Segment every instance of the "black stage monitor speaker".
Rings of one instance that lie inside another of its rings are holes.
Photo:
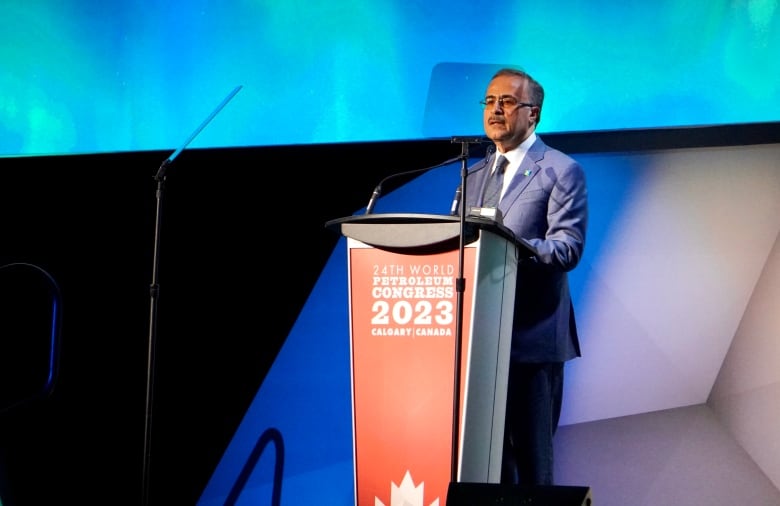
[[[449,485],[446,502],[446,506],[593,506],[591,491],[589,487],[571,486],[533,486],[454,482]]]

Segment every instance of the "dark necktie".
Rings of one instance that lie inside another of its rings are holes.
[[[499,155],[494,172],[491,175],[486,186],[483,201],[483,207],[489,207],[496,208],[500,199],[506,165],[508,164],[507,158],[502,155]]]

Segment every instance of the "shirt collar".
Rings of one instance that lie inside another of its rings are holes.
[[[529,149],[537,139],[535,132],[532,132],[527,139],[526,139],[516,148],[503,154],[508,159],[510,166],[517,167]],[[497,157],[501,155],[503,153],[497,153]]]

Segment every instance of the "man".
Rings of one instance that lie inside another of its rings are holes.
[[[567,275],[579,262],[583,254],[587,222],[587,192],[584,173],[580,165],[569,156],[546,145],[534,132],[541,118],[544,95],[543,87],[524,71],[506,68],[498,71],[489,82],[484,100],[483,130],[496,147],[484,159],[469,168],[464,204],[468,210],[474,207],[495,207],[499,210],[503,225],[512,231],[516,237],[526,239],[539,254],[531,260],[521,260],[518,265],[508,384],[506,421],[501,482],[507,484],[553,485],[553,439],[561,411],[564,362],[581,355]],[[503,183],[497,195],[498,203],[487,202],[491,177],[498,174],[495,163],[503,156],[509,163],[503,167]]]

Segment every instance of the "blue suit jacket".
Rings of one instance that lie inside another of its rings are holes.
[[[548,146],[538,137],[524,158],[514,178],[505,182],[507,189],[498,206],[503,218],[502,224],[512,231],[516,237],[525,239],[537,250],[538,256],[531,260],[519,260],[512,337],[512,360],[522,362],[562,362],[581,355],[567,273],[577,265],[583,255],[588,217],[587,192],[584,172],[579,164],[569,156]],[[484,187],[492,167],[495,153],[491,153],[468,169],[464,202],[468,209],[481,206]]]

